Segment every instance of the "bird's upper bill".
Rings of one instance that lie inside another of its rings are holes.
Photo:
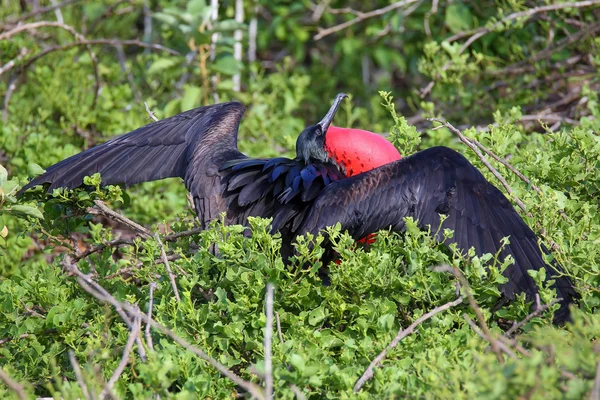
[[[325,149],[329,155],[339,164],[345,166],[347,176],[356,175],[370,170],[400,159],[401,155],[398,151],[391,143],[381,136],[372,132],[358,129],[346,128],[342,128],[331,125],[328,129],[326,134]]]

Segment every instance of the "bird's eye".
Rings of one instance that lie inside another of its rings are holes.
[[[317,127],[316,130],[316,132],[315,132],[317,136],[321,136],[323,134],[323,130],[322,132],[321,128]]]

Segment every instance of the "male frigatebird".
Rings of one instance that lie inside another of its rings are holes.
[[[508,299],[523,291],[531,301],[539,289],[526,271],[546,268],[561,301],[561,309],[554,315],[557,323],[569,318],[568,304],[577,296],[572,284],[559,267],[546,264],[534,233],[524,222],[505,196],[459,153],[446,147],[434,147],[402,159],[389,142],[372,139],[369,147],[360,138],[374,138],[370,132],[328,128],[345,94],[339,94],[325,117],[320,122],[305,129],[297,139],[295,158],[251,159],[238,151],[237,132],[245,107],[239,103],[233,102],[198,108],[146,126],[75,155],[52,166],[43,174],[31,181],[22,191],[39,184],[50,183],[49,189],[81,186],[85,176],[100,172],[103,185],[136,183],[178,176],[183,179],[194,200],[195,210],[203,227],[225,211],[227,224],[246,224],[248,216],[273,217],[273,230],[281,232],[284,242],[289,244],[295,236],[307,233],[315,234],[325,227],[338,223],[357,240],[381,229],[404,230],[404,217],[414,217],[422,228],[439,226],[440,214],[448,216],[441,227],[454,230],[454,236],[446,240],[447,244],[456,243],[464,252],[473,246],[478,255],[500,252],[502,238],[509,237],[510,243],[501,250],[501,256],[513,255],[514,263],[503,272],[509,280],[500,288]]]

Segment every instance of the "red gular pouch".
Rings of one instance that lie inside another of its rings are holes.
[[[337,163],[345,168],[348,177],[362,173],[392,162],[401,159],[399,151],[388,141],[383,137],[375,133],[363,130],[350,128],[342,128],[331,125],[327,131],[325,141],[325,150]]]
[[[362,173],[401,159],[399,151],[388,141],[383,137],[377,134],[365,130],[349,128],[342,128],[331,125],[327,131],[325,145],[325,150],[337,163],[345,168],[348,177]],[[375,242],[375,234],[370,234],[366,237],[358,240],[357,242],[365,245],[369,245]],[[339,264],[340,260],[334,261]]]

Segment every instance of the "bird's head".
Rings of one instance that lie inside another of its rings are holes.
[[[332,162],[348,176],[356,175],[400,159],[401,155],[393,145],[380,135],[364,130],[349,128],[341,128],[330,125],[342,101],[347,95],[341,92],[336,97],[330,109],[323,119],[315,125],[306,128],[298,137],[296,145],[297,159],[302,160],[307,164],[314,162]]]
[[[299,136],[296,143],[296,158],[303,161],[307,164],[314,162],[328,162],[331,158],[325,149],[326,137],[329,127],[343,99],[348,96],[344,93],[340,93],[336,97],[330,109],[320,122],[304,129]]]

